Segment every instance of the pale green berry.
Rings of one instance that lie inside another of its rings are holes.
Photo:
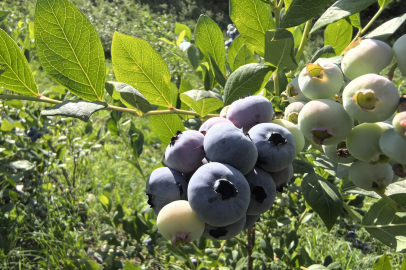
[[[406,164],[406,140],[399,136],[394,129],[389,129],[384,132],[381,136],[379,142],[380,147],[382,151],[386,156],[395,161],[401,164]]]
[[[320,100],[314,100],[306,104],[301,111],[299,115],[299,128],[302,132],[304,136],[316,144],[321,145],[334,145],[346,139],[346,138],[351,132],[353,125],[353,120],[346,112],[341,104],[329,99],[322,99]]]
[[[404,139],[406,139],[406,112],[400,112],[402,113],[398,113],[393,119],[393,120],[392,124],[397,134]]]
[[[355,161],[350,167],[349,171],[349,175],[351,180],[356,186],[361,188],[365,190],[372,191],[376,190],[378,188],[382,188],[388,186],[391,182],[393,178],[393,174],[392,167],[387,163],[382,163],[372,164],[368,162],[360,161]]]
[[[383,69],[389,65],[393,57],[392,48],[384,42],[378,40],[368,39],[359,40],[351,44],[346,51],[341,63],[341,68],[343,72],[348,78],[352,80],[363,75],[372,73],[379,74]]]
[[[379,122],[377,123],[364,123],[354,127],[350,134],[346,140],[347,144],[347,148],[351,155],[357,159],[362,161],[369,162],[375,162],[382,161],[387,162],[389,159],[385,157],[379,145],[379,140],[381,136],[384,131],[392,128],[392,126],[386,123]]]
[[[400,98],[397,87],[389,80],[382,76],[374,74],[368,74],[357,78],[348,84],[343,93],[343,104],[345,109],[351,117],[360,122],[366,122],[371,123],[384,121],[390,117],[396,111]]]
[[[321,61],[315,64],[310,63],[302,70],[299,76],[299,85],[302,92],[306,97],[313,100],[320,99],[328,99],[332,98],[339,93],[342,87],[344,79],[343,75],[339,67],[332,63],[325,61]]]
[[[306,103],[304,102],[296,102],[289,104],[286,108],[284,114],[284,119],[289,121],[295,124],[296,126],[298,123],[298,121],[299,113]]]
[[[302,101],[303,102],[307,102],[311,100],[305,96],[302,92],[299,86],[298,81],[298,77],[296,77],[288,84],[286,89],[285,92],[290,103],[298,102]]]
[[[332,161],[339,163],[351,163],[357,160],[354,156],[352,156],[348,150],[346,145],[346,141],[342,141],[337,144],[333,145],[323,145],[323,150],[326,156]]]
[[[205,223],[195,214],[190,206],[188,201],[179,200],[170,203],[163,207],[159,213],[157,219],[157,224],[158,230],[164,238],[171,241],[174,246],[178,246],[179,244],[184,245],[188,244],[193,241],[198,239],[202,236],[205,227]]]
[[[227,118],[227,112],[230,106],[227,106],[223,107],[223,108],[220,113],[220,117],[225,118]]]
[[[406,34],[402,36],[394,43],[393,48],[393,52],[398,64],[398,68],[404,77],[406,76]]]
[[[293,136],[295,141],[296,149],[296,153],[300,153],[303,149],[305,144],[305,139],[302,133],[298,127],[298,126],[286,120],[282,119],[277,119],[270,122],[284,127],[289,130],[289,131]]]

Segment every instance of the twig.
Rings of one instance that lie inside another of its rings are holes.
[[[406,209],[405,209],[401,206],[398,204],[388,196],[385,193],[385,189],[379,188],[380,189],[375,189],[375,192],[382,197],[383,200],[387,203],[393,208],[394,208],[396,212],[406,212]]]
[[[297,62],[299,62],[300,59],[304,50],[304,48],[307,42],[310,38],[310,34],[309,34],[312,21],[312,19],[311,19],[306,22],[305,27],[303,34],[302,39],[297,52],[296,57]]]
[[[357,223],[357,225],[361,225],[362,221],[348,205],[344,202],[343,201],[343,206],[344,208],[347,212],[353,221]]]
[[[251,229],[248,229],[247,233],[248,237],[247,242],[247,270],[252,270],[253,268],[253,263],[254,259],[252,256],[253,250],[255,243],[255,230]]]
[[[395,70],[397,69],[398,65],[398,63],[395,63],[390,69],[387,75],[389,80],[392,81],[394,76]]]

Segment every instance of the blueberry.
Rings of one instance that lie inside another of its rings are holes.
[[[256,162],[258,154],[255,146],[251,139],[245,135],[242,131],[230,123],[220,123],[213,126],[206,134],[204,141],[204,147],[208,160],[212,162],[218,162],[227,164],[232,166],[238,170],[243,174],[247,174],[254,166]]]
[[[37,132],[37,128],[35,127],[29,127],[31,128],[27,131],[27,135],[30,137],[32,137]]]
[[[268,172],[274,172],[282,170],[292,163],[296,155],[296,147],[293,135],[285,128],[276,124],[268,123],[264,123],[255,126],[249,131],[249,135],[253,141],[258,151],[258,155],[257,166]]]
[[[149,250],[153,250],[154,249],[154,245],[152,243],[152,239],[149,238],[149,240],[148,238],[145,242],[146,244],[146,248]]]
[[[271,175],[276,187],[279,192],[282,192],[284,186],[285,188],[293,176],[294,170],[292,163],[291,165],[290,163],[287,167],[279,171],[275,172],[270,172],[269,174]]]
[[[404,139],[406,139],[406,112],[399,112],[393,119],[392,124],[397,134]]]
[[[243,98],[232,103],[229,108],[227,112],[227,119],[234,123],[235,127],[242,128],[245,133],[246,133],[254,126],[260,123],[268,123],[272,121],[274,113],[272,103],[266,98],[262,96],[248,96]]]
[[[200,132],[192,130],[187,131],[183,132],[178,131],[176,136],[171,139],[171,142],[166,149],[165,156],[166,161],[169,167],[179,172],[183,173],[187,173],[191,172],[195,170],[202,165],[202,160],[205,156],[205,153],[203,147],[204,136]]]
[[[364,254],[368,254],[372,252],[372,248],[370,244],[366,243],[363,243],[362,248],[362,253]]]
[[[284,114],[284,119],[291,122],[296,125],[298,124],[298,120],[299,114],[302,109],[306,103],[307,102],[293,102],[286,107]]]
[[[301,102],[308,102],[311,100],[305,96],[302,92],[299,86],[298,81],[298,79],[300,78],[296,77],[288,84],[286,89],[285,92],[288,98],[288,101],[291,103],[303,101]]]
[[[205,122],[203,124],[199,129],[199,133],[200,131],[204,136],[208,130],[213,126],[216,124],[224,122],[232,123],[229,120],[221,117],[213,117],[215,118],[211,118]]]
[[[398,68],[401,73],[402,73],[403,77],[406,77],[406,35],[403,35],[395,42],[392,49],[398,64]]]
[[[356,186],[369,191],[373,191],[377,188],[383,188],[387,186],[392,182],[393,176],[393,171],[391,166],[387,163],[382,163],[372,164],[368,162],[360,161],[356,161],[350,165],[349,174],[351,180]]]
[[[153,171],[147,180],[146,187],[148,199],[148,203],[157,215],[163,207],[173,201],[178,200],[187,200],[187,183],[182,174],[176,171],[166,167],[162,167]]]
[[[243,230],[245,230],[253,227],[258,220],[259,222],[260,216],[261,215],[247,215],[246,218],[246,222],[244,226]]]
[[[272,206],[275,200],[276,194],[276,187],[271,175],[267,172],[257,167],[256,167],[245,176],[249,184],[251,192],[251,198],[249,206],[246,215],[259,215],[269,210]]]
[[[199,218],[205,222],[213,226],[224,226],[229,225],[238,221],[246,214],[250,201],[250,190],[248,182],[242,174],[234,168],[228,165],[215,162],[211,162],[208,164],[204,165],[197,170],[190,180],[188,188],[188,197],[190,205]]]
[[[197,265],[197,260],[195,259],[191,259],[191,261],[196,267]]]
[[[355,238],[359,236],[354,232],[354,231],[350,231],[346,234],[349,236]]]
[[[246,216],[244,215],[241,219],[236,222],[229,225],[217,227],[216,226],[212,226],[206,223],[205,225],[205,229],[202,236],[213,240],[227,240],[232,238],[236,236],[242,231],[244,226],[246,222]]]
[[[338,143],[339,144],[329,145],[323,145],[323,150],[326,156],[332,161],[339,163],[351,163],[355,161],[357,159],[353,156],[352,156],[347,147],[347,143],[345,140]]]
[[[382,151],[386,156],[395,161],[401,164],[406,164],[406,140],[401,137],[396,133],[395,129],[390,129],[385,131],[382,135],[379,140],[379,145]]]

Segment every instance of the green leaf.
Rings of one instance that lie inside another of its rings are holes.
[[[319,215],[325,224],[329,232],[336,222],[337,218],[342,212],[343,207],[343,203],[339,192],[334,185],[322,178],[316,174],[312,173],[305,176],[303,179],[301,186],[305,200]]]
[[[9,196],[12,201],[14,202],[18,201],[18,197],[16,192],[11,190],[9,192]]]
[[[350,16],[345,18],[345,21],[346,19],[348,23],[349,23],[354,27],[359,28],[357,29],[362,29],[361,21],[360,16],[360,15],[361,14],[357,13],[355,14],[354,14]]]
[[[198,54],[198,50],[192,43],[187,50],[188,60],[189,58],[190,63],[194,69],[197,69],[199,66],[199,59]]]
[[[325,46],[329,45],[332,46],[337,55],[341,55],[341,54],[348,46],[351,42],[352,38],[353,30],[352,26],[347,20],[343,19],[328,25],[325,30],[324,34]]]
[[[275,68],[270,66],[261,64],[254,63],[252,64],[244,65],[239,68],[231,74],[225,86],[223,99],[225,105],[229,105],[236,100],[237,100],[244,95],[254,94],[262,90],[265,86],[272,74]]]
[[[242,36],[238,36],[232,43],[227,53],[228,57],[228,62],[233,70],[235,70],[238,68],[234,68],[233,65],[236,56],[241,48],[241,47],[245,45],[248,48],[252,55],[254,55],[254,50],[253,46],[245,42],[244,38]]]
[[[265,61],[278,68],[279,69],[285,69],[293,70],[297,68],[297,63],[294,52],[294,39],[292,33],[285,29],[278,28],[278,29],[269,30],[266,32],[265,43]]]
[[[261,237],[260,240],[260,245],[263,252],[266,256],[272,260],[274,259],[274,254],[272,244],[268,241]]]
[[[10,120],[12,119],[8,117],[9,118],[3,118],[0,129],[1,131],[6,132],[11,131],[14,127],[14,121]]]
[[[326,46],[322,48],[317,51],[316,52],[312,57],[310,61],[310,63],[315,63],[317,59],[322,58],[329,58],[335,56],[336,54],[335,50],[329,45]]]
[[[325,8],[330,1],[331,0],[314,0],[310,1],[306,0],[294,0],[287,11],[282,21],[281,26],[282,28],[286,28],[296,26],[301,24],[311,19]]]
[[[29,96],[37,96],[39,95],[37,87],[35,83],[34,78],[31,71],[27,61],[23,53],[19,47],[10,36],[9,36],[0,28],[0,67],[4,68],[4,72],[0,75],[0,86],[17,93]]]
[[[0,22],[1,22],[7,18],[10,13],[11,12],[4,11],[0,11]]]
[[[185,32],[185,36],[184,36],[186,40],[190,42],[192,39],[192,34],[191,30],[187,25],[179,23],[176,23],[175,28],[175,34],[180,35],[184,30]]]
[[[173,42],[165,38],[159,38],[159,40],[161,40],[171,45],[175,46],[177,45]]]
[[[100,195],[99,197],[99,201],[101,202],[104,209],[108,214],[111,210],[112,206],[111,200],[107,197],[104,195]]]
[[[171,90],[171,77],[169,69],[163,59],[155,49],[147,42],[136,37],[128,36],[115,32],[112,45],[112,59],[114,72],[118,81],[131,85],[139,91],[152,104],[167,107],[173,107],[173,94]]]
[[[47,116],[60,116],[71,117],[79,119],[85,122],[88,122],[91,115],[94,113],[107,107],[108,104],[103,102],[98,102],[76,101],[68,100],[54,106],[54,107],[41,111],[41,114]]]
[[[184,39],[186,32],[186,30],[185,30],[180,33],[178,38],[176,42],[176,45],[179,46]]]
[[[233,64],[233,68],[236,69],[244,65],[252,63],[257,63],[257,62],[253,54],[244,43],[243,45],[238,52],[234,60]]]
[[[373,266],[373,270],[392,270],[392,266],[390,261],[385,252],[374,264]]]
[[[190,90],[180,95],[180,99],[197,113],[198,113],[200,117],[203,117],[209,113],[225,106],[220,96],[216,93],[211,91],[197,90]]]
[[[401,267],[401,269],[399,270],[406,270],[406,260],[403,260]]]
[[[211,66],[214,72],[215,77],[218,83],[224,88],[225,85],[227,80],[218,66],[216,62],[213,58],[211,54],[209,53],[210,60]]]
[[[386,7],[392,2],[394,1],[392,0],[378,0],[379,5],[382,7]]]
[[[22,109],[24,106],[24,105],[21,100],[13,99],[9,100],[6,100],[4,103],[4,104],[18,109]]]
[[[104,53],[101,42],[95,29],[81,11],[76,8],[69,0],[37,0],[35,15],[35,19],[34,30],[35,34],[36,48],[42,67],[51,78],[61,85],[66,87],[74,94],[88,101],[103,101],[106,70]]]
[[[224,37],[222,32],[218,25],[210,18],[205,15],[201,15],[198,21],[196,26],[195,33],[196,40],[195,44],[201,51],[208,60],[209,58],[209,53],[210,53],[220,69],[222,73],[225,73],[225,64],[226,60],[225,53]]]
[[[397,17],[386,22],[365,36],[365,38],[376,39],[380,40],[385,41],[393,34],[395,33],[404,22],[406,19],[406,14],[403,15],[399,17]]]
[[[275,28],[275,23],[272,16],[270,5],[265,3],[260,0],[230,0],[230,18],[236,26],[241,36],[244,37],[246,43],[252,45],[256,53],[262,57],[265,55],[265,35],[266,31]]]
[[[171,139],[171,138],[176,136],[177,131],[184,131],[185,129],[182,121],[178,115],[172,114],[168,114],[166,115],[156,115],[150,116],[150,121],[151,129],[155,134],[161,140],[164,145],[168,145],[170,143]]]
[[[10,163],[6,165],[6,167],[18,170],[27,171],[31,170],[35,168],[35,165],[29,161],[27,160],[19,160]]]
[[[323,265],[318,264],[314,264],[316,265],[313,265],[306,269],[309,270],[328,270],[328,268]]]
[[[115,93],[119,95],[119,98],[127,108],[135,109],[139,115],[141,115],[151,110],[151,105],[148,101],[138,90],[131,86],[127,84],[118,82],[108,81],[107,83],[106,81],[106,86],[108,85],[114,89],[113,94],[113,98],[115,94]]]
[[[327,25],[359,12],[365,9],[377,0],[356,0],[358,1],[350,0],[341,0],[336,2],[328,9],[325,12],[318,20],[313,27],[310,32],[311,33]]]
[[[125,265],[124,270],[141,270],[141,268],[137,266],[136,266],[132,263],[130,261],[126,261]]]
[[[106,125],[107,127],[107,128],[111,134],[115,136],[119,136],[119,133],[116,120],[112,117],[110,117],[107,121]]]
[[[143,149],[144,140],[144,136],[141,130],[138,129],[132,121],[128,133],[129,134],[131,141],[130,139],[130,144],[133,149],[133,152],[136,157],[137,157],[142,153]]]
[[[6,213],[12,211],[14,207],[14,204],[12,203],[8,203],[4,204],[0,209],[1,214],[2,213]]]
[[[363,226],[374,238],[380,240],[384,244],[396,250],[396,252],[402,253],[406,252],[406,217],[400,217],[396,215],[396,211],[382,199],[380,199],[372,205],[361,221]],[[402,193],[403,194],[396,194],[388,196],[394,201],[402,207],[406,207],[406,194]]]

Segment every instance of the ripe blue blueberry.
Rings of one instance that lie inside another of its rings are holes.
[[[269,210],[272,206],[275,200],[276,194],[276,187],[271,175],[267,172],[255,166],[253,170],[252,170],[245,176],[247,180],[250,187],[251,193],[251,198],[249,206],[247,211],[247,215],[259,215]]]
[[[35,127],[29,127],[31,128],[27,131],[27,135],[30,137],[34,136],[37,131],[37,128]]]
[[[215,117],[211,118],[202,124],[203,125],[199,128],[199,132],[201,132],[204,136],[208,130],[213,126],[216,124],[220,123],[225,122],[231,123],[231,121],[227,119],[220,117]]]
[[[276,187],[276,190],[279,192],[283,192],[283,188],[286,187],[287,187],[287,185],[293,176],[294,170],[292,163],[291,165],[290,163],[287,167],[279,171],[275,172],[270,172],[269,174],[271,175]]]
[[[254,143],[258,151],[258,155],[257,166],[268,172],[274,172],[282,170],[292,163],[296,155],[296,147],[293,135],[285,128],[276,124],[268,123],[264,123],[255,126],[249,131],[249,135]]]
[[[217,227],[226,226],[236,222],[242,218],[246,214],[250,201],[250,190],[248,182],[240,172],[231,166],[215,162],[211,162],[202,166],[197,170],[190,180],[188,188],[188,198],[191,207],[198,217],[206,223]]]
[[[220,123],[213,126],[206,134],[204,141],[204,147],[208,160],[212,162],[218,162],[227,164],[232,166],[238,170],[243,174],[247,174],[254,166],[257,160],[258,153],[256,148],[250,138],[245,135],[242,131],[230,123]]]
[[[242,129],[246,134],[254,125],[261,123],[268,123],[272,121],[274,113],[272,103],[266,98],[262,96],[248,96],[243,98],[232,103],[230,107],[227,112],[227,118],[237,127]]]
[[[243,230],[245,230],[253,227],[258,220],[259,222],[260,216],[261,215],[247,215],[246,218],[246,222],[244,226]]]
[[[148,199],[148,203],[156,215],[166,205],[174,201],[179,200],[187,200],[187,183],[182,174],[176,171],[166,167],[162,167],[153,171],[147,180],[146,187]]]
[[[218,227],[209,225],[206,222],[205,229],[202,236],[213,240],[227,240],[232,238],[236,236],[242,231],[244,226],[246,222],[246,216],[243,216],[241,219],[236,222],[229,225]]]
[[[200,132],[192,130],[187,131],[183,132],[178,131],[176,136],[171,139],[171,142],[166,149],[165,156],[166,161],[169,167],[179,172],[183,173],[187,173],[191,172],[195,170],[202,165],[202,160],[205,156],[203,145],[204,136]]]

